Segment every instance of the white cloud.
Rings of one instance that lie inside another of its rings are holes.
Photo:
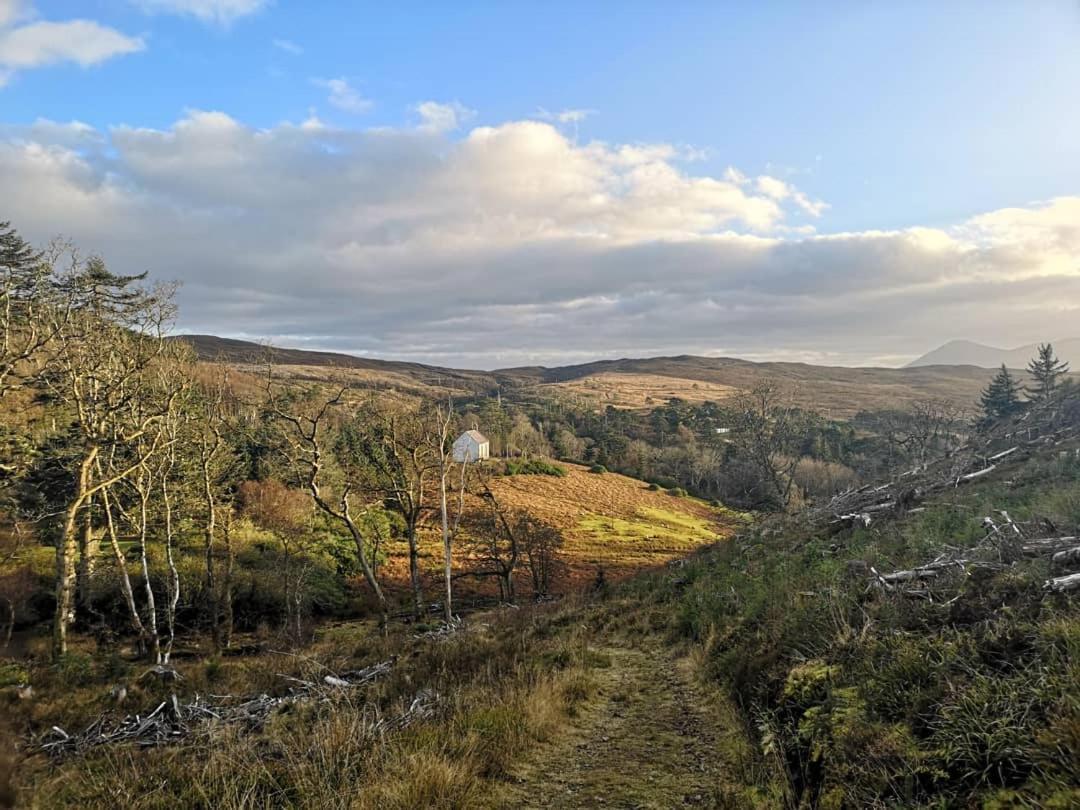
[[[46,122],[0,130],[0,180],[21,232],[40,242],[63,230],[89,252],[100,252],[120,273],[150,269],[156,278],[181,280],[181,326],[192,330],[272,337],[307,335],[324,348],[447,363],[490,366],[631,354],[730,353],[796,357],[810,350],[841,364],[917,353],[957,335],[993,342],[1018,343],[1073,334],[1080,319],[1080,196],[985,213],[955,226],[816,235],[797,223],[799,189],[732,172],[716,177],[685,172],[678,148],[663,144],[575,143],[549,123],[519,120],[453,135],[411,130],[339,129],[317,120],[255,129],[221,112],[192,112],[166,130],[117,127],[105,134],[83,125]]]
[[[300,55],[304,53],[304,49],[299,45],[292,41],[287,39],[273,39],[272,44],[278,49],[293,55]]]
[[[801,209],[812,217],[819,217],[828,208],[827,204],[821,201],[812,199],[789,183],[768,175],[760,175],[756,180],[756,186],[760,192],[773,199],[779,201],[790,200]]]
[[[26,21],[31,12],[26,4],[4,0],[0,0],[0,86],[4,85],[16,71],[72,62],[84,68],[99,64],[113,57],[140,51],[145,47],[141,38],[131,37],[94,21],[79,19],[59,22],[51,21]]]
[[[328,102],[333,106],[344,111],[352,113],[362,113],[371,109],[373,102],[361,96],[359,92],[352,87],[346,78],[341,77],[328,79],[313,79],[314,84],[329,90]]]
[[[268,0],[132,0],[147,13],[167,13],[193,17],[203,22],[221,25],[229,25],[238,18],[256,13],[268,4]]]
[[[0,28],[7,26],[26,13],[26,4],[20,0],[0,0]]]
[[[468,120],[475,116],[476,112],[455,101],[447,104],[430,101],[419,103],[415,108],[421,119],[420,129],[427,132],[437,133],[450,132],[458,129]]]
[[[591,109],[566,109],[554,112],[549,111],[542,107],[537,110],[538,117],[544,120],[553,121],[560,123],[569,123],[578,124],[598,111]]]

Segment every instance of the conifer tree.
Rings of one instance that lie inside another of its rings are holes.
[[[1035,383],[1028,391],[1037,401],[1044,401],[1052,396],[1057,387],[1059,378],[1070,370],[1068,363],[1060,360],[1056,357],[1051,343],[1039,345],[1037,356],[1028,363],[1028,371]]]
[[[981,394],[981,406],[986,416],[992,419],[1007,416],[1019,410],[1021,403],[1019,396],[1020,392],[1020,387],[1010,373],[1004,363],[1001,368]]]

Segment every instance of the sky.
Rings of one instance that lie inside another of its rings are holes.
[[[579,362],[605,357],[698,354],[850,365],[897,365],[956,337],[1007,346],[1080,335],[1080,4],[1074,0],[871,3],[574,2],[368,3],[274,0],[0,0],[0,217],[39,245],[62,234],[115,269],[180,282],[177,329],[396,359],[481,368]]]

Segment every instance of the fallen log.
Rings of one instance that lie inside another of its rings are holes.
[[[1063,593],[1075,590],[1080,589],[1080,573],[1075,573],[1064,576],[1053,578],[1046,581],[1044,585],[1044,589],[1054,592]]]
[[[956,480],[956,486],[959,486],[960,483],[964,483],[984,476],[991,473],[995,470],[997,465],[992,464],[992,465],[974,472],[959,476]]]
[[[899,571],[887,574],[880,575],[881,581],[890,584],[935,578],[940,574],[940,570],[936,568],[921,568],[915,569]]]
[[[1028,540],[1021,547],[1021,552],[1028,557],[1044,556],[1066,550],[1080,542],[1080,538],[1076,536],[1064,536],[1053,538],[1041,538]]]
[[[1080,545],[1057,552],[1053,554],[1051,561],[1052,566],[1057,569],[1062,569],[1080,565]]]

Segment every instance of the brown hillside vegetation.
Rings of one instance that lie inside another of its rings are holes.
[[[859,411],[884,408],[903,408],[923,399],[942,399],[964,408],[972,408],[994,372],[970,366],[940,366],[901,369],[832,367],[795,363],[761,363],[725,358],[680,357],[617,361],[545,371],[540,389],[594,400],[597,405],[634,408],[656,407],[664,401],[647,402],[644,381],[655,390],[692,402],[724,399],[723,393],[750,389],[764,380],[773,380],[791,388],[797,405],[840,419],[849,418]]]
[[[746,519],[742,514],[690,497],[678,497],[661,490],[653,491],[642,481],[614,473],[594,474],[583,466],[560,462],[567,472],[564,477],[541,475],[496,476],[491,479],[491,488],[503,508],[524,510],[536,519],[557,527],[564,536],[560,570],[553,583],[555,593],[566,593],[593,582],[601,568],[607,581],[619,581],[641,571],[662,566],[703,546],[729,538]],[[433,589],[441,571],[441,535],[433,528],[425,533],[421,550],[426,572]],[[394,550],[386,568],[401,589],[407,587],[408,559],[403,547]],[[494,583],[478,585],[468,581],[462,583],[462,591],[489,593]],[[529,593],[526,570],[517,572],[521,593]],[[470,495],[466,507],[481,508],[481,498]]]
[[[738,359],[688,356],[609,360],[564,367],[523,367],[485,371],[450,369],[408,362],[379,360],[334,353],[263,347],[250,342],[206,336],[182,336],[204,360],[225,362],[253,371],[266,360],[268,350],[275,365],[299,380],[326,380],[330,368],[334,379],[342,378],[363,389],[398,392],[408,396],[463,396],[500,389],[509,397],[571,398],[598,407],[648,409],[675,397],[691,402],[719,401],[770,378],[793,389],[797,404],[843,420],[864,409],[903,408],[923,399],[942,399],[964,408],[972,408],[995,371],[971,366],[928,366],[901,368],[837,367],[778,362],[757,363]]]

